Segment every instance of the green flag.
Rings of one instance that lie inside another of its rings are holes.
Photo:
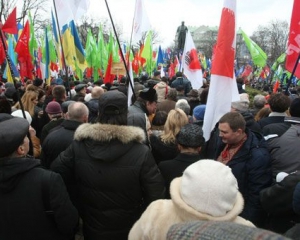
[[[152,31],[150,30],[147,35],[145,41],[144,47],[142,52],[141,55],[145,60],[146,58],[146,65],[147,73],[151,75],[153,62],[152,57]]]
[[[101,24],[99,28],[98,38],[98,42],[97,43],[98,47],[97,51],[98,49],[97,57],[98,55],[98,66],[100,66],[100,69],[104,71],[105,72],[107,67],[108,59],[108,55],[103,36],[103,32]]]
[[[34,26],[31,15],[30,10],[29,12],[29,20],[30,32],[29,49],[30,53],[32,57],[33,60],[34,58],[34,52],[37,48],[38,46],[37,41],[35,37]]]
[[[244,39],[246,45],[250,53],[253,63],[258,66],[263,67],[266,65],[267,56],[265,52],[253,41],[241,30],[242,35]]]

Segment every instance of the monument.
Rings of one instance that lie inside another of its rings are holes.
[[[184,21],[182,21],[182,23],[177,29],[177,41],[178,43],[177,48],[179,52],[183,52],[184,46],[185,44],[186,34],[188,30],[188,28],[184,25]]]

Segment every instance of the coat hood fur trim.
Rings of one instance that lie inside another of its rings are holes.
[[[124,144],[131,142],[139,142],[141,143],[145,141],[145,133],[141,128],[132,126],[123,126],[104,124],[96,123],[94,124],[86,123],[80,125],[77,129],[74,135],[74,140],[80,141],[86,139],[91,139],[96,141],[105,142],[109,142],[112,140],[118,140]]]
[[[191,207],[185,203],[181,197],[180,191],[181,181],[182,177],[179,178],[175,178],[171,183],[170,190],[171,198],[174,204],[176,211],[178,211],[179,216],[184,219],[194,219],[196,216],[196,220],[202,219],[206,220],[217,221],[232,221],[242,212],[244,205],[244,201],[242,196],[240,192],[238,192],[236,202],[231,210],[228,212],[223,216],[219,217],[215,217],[208,214],[199,212]]]

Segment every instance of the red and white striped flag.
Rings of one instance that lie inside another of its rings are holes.
[[[285,63],[286,69],[290,72],[292,72],[295,66],[297,61],[298,61],[296,70],[294,74],[297,78],[300,78],[300,66],[298,56],[299,58],[300,50],[300,16],[299,12],[300,6],[300,1],[298,0],[294,0],[293,10],[292,13],[290,27],[290,31],[288,43],[288,47],[286,53],[286,65]]]
[[[209,91],[204,119],[203,130],[206,141],[210,139],[210,134],[215,125],[224,114],[230,111],[232,101],[238,101],[239,97],[234,72],[234,64],[236,41],[236,0],[224,0],[224,4],[222,12],[217,41],[214,51],[212,62],[211,77]]]
[[[186,33],[186,37],[184,49],[182,58],[183,64],[184,73],[191,83],[193,89],[200,89],[203,84],[202,75],[202,71],[199,59],[198,58],[198,54],[193,40],[191,35],[189,31]]]

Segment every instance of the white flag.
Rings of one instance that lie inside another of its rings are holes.
[[[69,24],[70,21],[75,20],[75,21],[80,18],[86,13],[88,9],[90,4],[90,0],[54,0],[57,13],[57,18],[61,29],[65,24]]]
[[[150,22],[142,0],[136,0],[135,11],[134,15],[133,28],[133,42],[135,43],[141,40],[143,33],[149,31],[151,28]]]
[[[224,6],[222,12],[216,47],[215,46],[212,62],[211,77],[209,91],[204,118],[203,130],[204,134],[204,138],[208,141],[210,137],[210,134],[215,125],[224,114],[231,111],[231,101],[238,101],[239,97],[234,72],[234,65],[236,41],[236,25],[235,21],[236,17],[236,0],[224,0]]]
[[[200,62],[198,56],[197,50],[196,50],[194,42],[191,35],[189,31],[186,33],[186,37],[184,49],[182,58],[184,73],[191,83],[193,89],[200,89],[203,84],[202,76],[202,72]]]

